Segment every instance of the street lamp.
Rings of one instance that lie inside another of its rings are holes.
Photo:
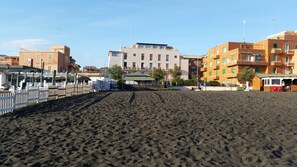
[[[44,63],[42,58],[41,60],[41,73],[40,77],[41,87],[45,86],[43,84],[43,75]]]
[[[199,78],[199,68],[198,70],[199,66],[198,68],[199,57],[197,57],[197,63],[196,61],[197,71],[197,89],[201,90],[200,89],[200,85]]]

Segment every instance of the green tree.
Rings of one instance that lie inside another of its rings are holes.
[[[109,67],[107,71],[107,76],[110,75],[111,75],[111,78],[115,80],[120,80],[122,78],[122,74],[123,72],[121,66],[117,65],[113,65],[110,69]]]
[[[247,91],[249,88],[249,81],[251,81],[255,74],[254,69],[253,69],[249,67],[245,67],[243,70],[243,71],[240,75],[239,73],[238,80],[241,82],[246,82],[246,87],[248,88]]]
[[[175,65],[174,69],[170,69],[169,72],[171,74],[172,78],[172,80],[176,81],[181,79],[181,71],[180,67],[176,66]]]
[[[164,80],[163,79],[166,74],[164,70],[156,68],[155,66],[149,73],[149,75],[153,78],[155,78],[157,82],[162,81],[160,80]]]

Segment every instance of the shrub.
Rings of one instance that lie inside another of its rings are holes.
[[[209,86],[220,86],[221,84],[217,81],[210,81],[206,84]]]
[[[244,91],[244,87],[237,87],[237,91]]]

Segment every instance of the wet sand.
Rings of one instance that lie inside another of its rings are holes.
[[[297,93],[234,92],[193,92],[165,91],[163,92],[132,92],[94,93],[52,101],[24,108],[13,114],[0,118],[0,166],[134,166],[266,166],[297,166]]]

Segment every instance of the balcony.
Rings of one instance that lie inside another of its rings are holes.
[[[273,54],[277,54],[282,53],[282,49],[280,48],[272,48],[271,53]]]
[[[240,73],[239,73],[229,73],[231,74],[226,74],[226,76],[228,79],[231,78],[237,78],[239,74],[240,76]]]
[[[218,54],[214,56],[214,59],[219,59],[220,57],[220,55]]]
[[[295,53],[295,49],[289,49],[291,50],[286,50],[286,54],[290,55],[294,55]]]
[[[206,67],[202,67],[201,66],[200,71],[205,71],[203,72],[207,71],[207,68]]]
[[[290,67],[294,67],[294,63],[292,62],[285,62],[284,65]]]
[[[214,79],[215,80],[219,80],[219,76],[215,76]]]
[[[272,63],[271,61],[271,66],[282,66],[282,62],[280,61],[273,61]]]
[[[231,62],[226,66],[230,67],[232,66],[236,66],[239,65],[237,66],[243,65],[258,66],[267,66],[270,64],[266,61],[258,61],[242,60],[238,60],[236,61]]]
[[[220,65],[216,65],[215,67],[214,65],[214,69],[219,69],[220,67]]]

